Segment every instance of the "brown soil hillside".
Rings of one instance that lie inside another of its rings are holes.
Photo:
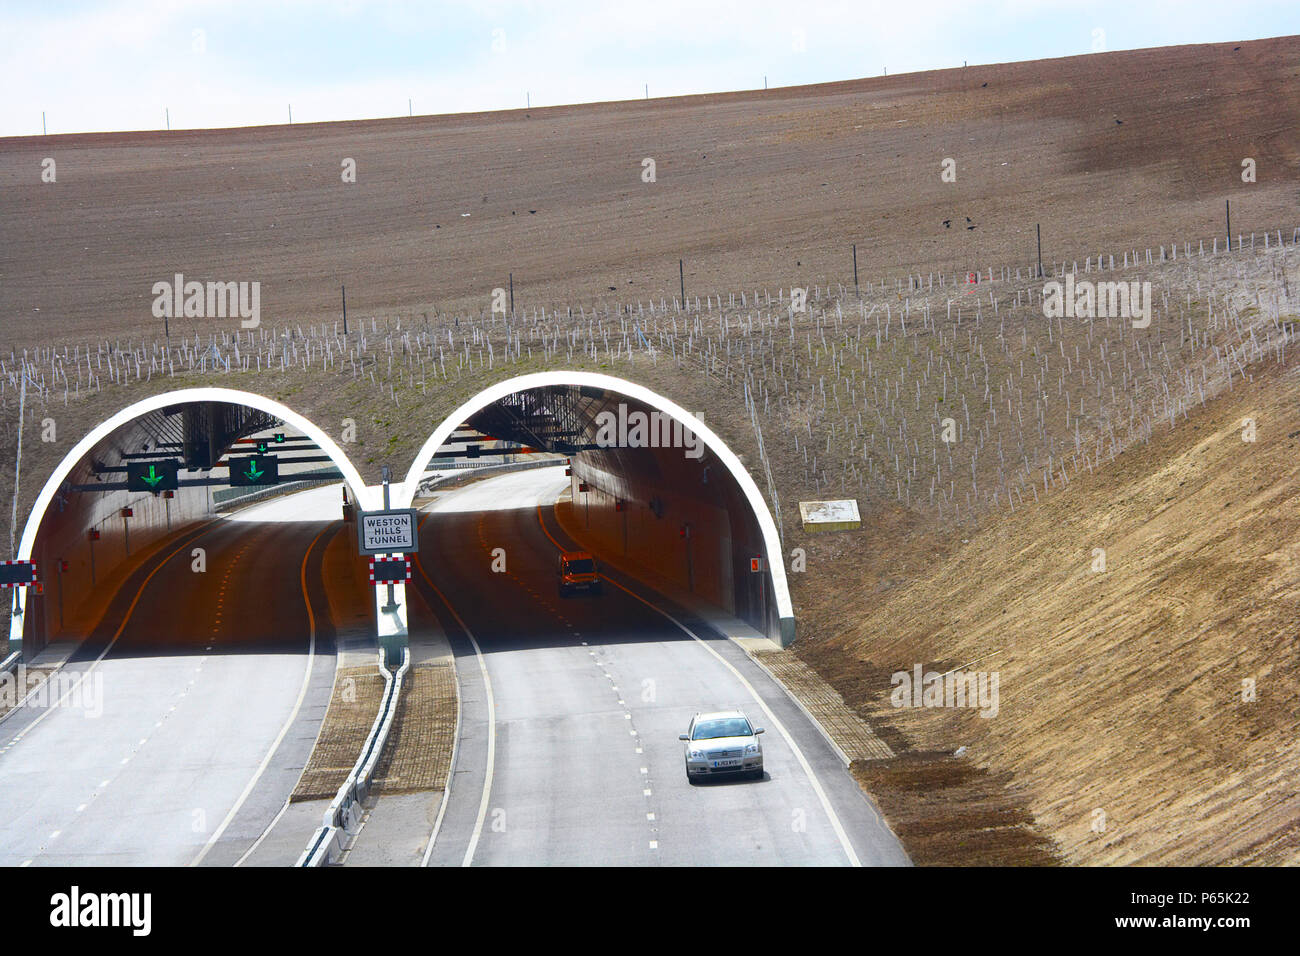
[[[1028,811],[1068,862],[1161,864],[1300,863],[1300,748],[1300,643],[1300,511],[1300,369],[1263,370],[1195,415],[1024,511],[990,522],[950,554],[926,563],[924,542],[912,542],[906,562],[866,557],[861,588],[838,592],[836,616],[814,612],[823,632],[798,650],[869,716],[901,755],[898,766],[861,765],[859,771],[921,860],[971,861],[971,847],[960,847],[963,815],[1003,804]],[[1001,674],[997,716],[983,718],[975,710],[891,706],[891,674],[917,666],[941,673],[957,668]],[[1007,842],[990,852],[977,847],[976,861],[1006,861]],[[1255,423],[1255,442],[1242,440],[1249,419]]]

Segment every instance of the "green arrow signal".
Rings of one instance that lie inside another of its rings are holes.
[[[256,481],[265,473],[264,470],[256,470],[256,459],[251,459],[249,465],[248,471],[243,474],[252,482]]]
[[[141,479],[152,488],[162,481],[164,477],[156,474],[156,466],[150,464],[148,476],[141,476]]]

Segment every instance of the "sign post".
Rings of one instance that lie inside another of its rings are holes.
[[[368,512],[357,510],[355,514],[359,554],[370,556],[372,579],[376,586],[383,584],[387,587],[387,600],[384,604],[380,592],[376,592],[377,622],[379,642],[389,660],[396,660],[400,649],[405,646],[408,634],[406,611],[399,602],[396,588],[401,585],[403,598],[410,571],[410,555],[419,551],[417,512],[414,508],[391,509],[391,473],[388,466],[382,466],[383,510]]]

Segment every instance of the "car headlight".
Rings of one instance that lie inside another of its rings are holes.
[[[753,743],[745,746],[745,755],[756,755],[759,751],[759,747],[757,743]]]
[[[703,759],[704,755],[703,751],[699,750],[690,750],[689,755],[690,759]]]

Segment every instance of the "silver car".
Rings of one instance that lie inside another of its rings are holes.
[[[707,713],[697,713],[692,719],[687,732],[678,736],[685,744],[685,768],[688,781],[693,784],[703,777],[719,775],[743,774],[759,780],[764,775],[762,746],[758,738],[764,732],[764,728],[754,728],[745,715],[738,710]]]

